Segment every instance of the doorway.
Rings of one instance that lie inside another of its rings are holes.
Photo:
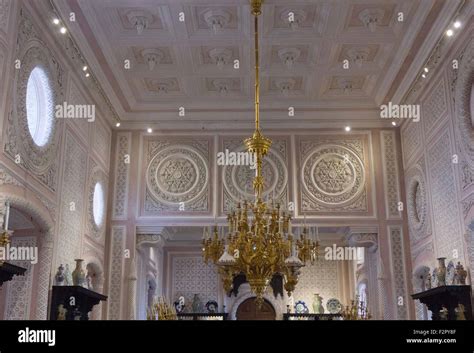
[[[236,316],[237,320],[276,320],[276,313],[274,308],[270,302],[265,299],[262,308],[258,309],[255,302],[256,298],[254,297],[247,299],[241,303],[237,309]]]

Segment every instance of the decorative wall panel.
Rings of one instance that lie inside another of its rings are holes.
[[[65,152],[65,160],[63,170],[63,183],[61,191],[60,216],[58,244],[58,262],[64,264],[69,264],[72,272],[74,260],[80,256],[80,246],[83,233],[82,226],[83,214],[85,198],[85,187],[87,179],[87,154],[69,131],[66,131]]]
[[[402,145],[403,157],[405,167],[409,165],[409,161],[416,155],[421,148],[423,143],[422,132],[422,125],[421,121],[415,122],[410,120],[402,127],[401,134]]]
[[[286,205],[289,199],[288,186],[288,170],[287,166],[288,160],[287,152],[288,148],[288,141],[283,139],[272,139],[273,141],[269,154],[265,158],[263,164],[263,174],[265,182],[263,194],[263,198],[269,197],[278,200]],[[256,171],[247,165],[235,165],[219,167],[217,168],[222,168],[223,192],[223,213],[229,212],[236,203],[244,198],[249,200],[254,197],[253,186],[253,179]],[[243,138],[230,138],[223,138],[222,145],[222,153],[226,150],[230,152],[244,152],[245,148],[242,142]]]
[[[459,143],[462,150],[466,157],[468,164],[474,165],[474,124],[472,98],[474,86],[473,80],[474,74],[474,39],[471,38],[460,57],[460,64],[457,79],[455,83],[455,89],[454,93],[455,103],[455,112],[454,121],[459,139]]]
[[[69,82],[69,90],[68,99],[67,103],[73,105],[83,105],[88,104],[87,100],[81,92],[75,81],[71,79]],[[85,119],[68,119],[68,124],[72,125],[87,144],[89,141],[89,128],[91,124]]]
[[[400,192],[398,166],[398,156],[396,144],[396,137],[394,131],[381,131],[381,142],[383,157],[385,197],[387,205],[386,204],[387,219],[396,218],[394,219],[401,218],[401,214],[398,208],[398,203],[401,199]]]
[[[368,199],[368,162],[366,137],[362,136],[347,137],[322,135],[309,138],[301,138],[299,142],[300,188],[300,208],[302,213],[329,212],[337,212],[342,213],[351,212],[364,213],[369,210]]]
[[[324,258],[320,258],[312,265],[308,265],[302,268],[299,282],[293,294],[294,301],[303,300],[308,306],[311,313],[314,294],[317,293],[323,297],[323,304],[327,313],[326,304],[328,299],[335,298],[341,300],[338,288],[338,280],[339,282],[337,267],[338,261],[325,260]]]
[[[131,150],[131,133],[118,133],[117,135],[116,150],[115,159],[116,157],[115,168],[114,196],[113,207],[113,219],[127,219],[128,201],[128,190],[130,166],[125,157],[130,156]]]
[[[396,309],[397,320],[404,320],[408,318],[407,315],[408,300],[406,293],[406,272],[404,258],[405,253],[403,241],[403,235],[400,227],[389,227],[390,238],[389,238],[391,253],[390,255],[391,259],[391,271],[393,280],[394,292],[394,297]]]
[[[7,33],[8,23],[10,12],[10,10],[13,0],[0,0],[0,30],[5,34]]]
[[[204,304],[209,300],[218,300],[218,287],[220,283],[217,273],[214,266],[205,264],[201,255],[196,256],[174,256],[172,259],[172,295],[171,300],[175,300],[180,296],[184,296],[188,307],[189,308],[193,300],[194,294],[198,294],[203,304]]]
[[[32,292],[33,274],[34,268],[30,261],[18,261],[14,264],[27,269],[24,276],[15,276],[8,284],[6,309],[5,318],[9,320],[26,320],[30,319],[31,298]],[[33,247],[37,246],[37,237],[12,237],[11,246],[18,247]]]
[[[111,134],[110,130],[97,120],[91,124],[93,124],[93,142],[92,146],[93,150],[103,163],[104,167],[108,167],[109,163],[110,152]]]
[[[448,110],[446,84],[444,78],[441,78],[431,93],[423,103],[422,106],[422,115],[421,119],[423,123],[425,134],[425,136],[431,135],[435,131],[435,129],[447,116]]]
[[[451,258],[454,249],[461,253],[462,248],[459,210],[456,198],[456,190],[452,159],[452,154],[450,146],[451,137],[448,129],[445,131],[428,151],[428,163],[431,183],[430,189],[432,204],[433,220],[434,232],[436,237],[437,247],[437,257],[445,256],[443,257]]]
[[[198,140],[186,139],[180,140],[176,138],[172,140],[151,140],[146,142],[146,171],[145,214],[158,214],[164,211],[170,213],[205,212],[210,212],[210,173],[209,169],[210,157],[210,140],[202,139]]]
[[[123,272],[124,270],[123,265],[125,244],[126,230],[125,226],[113,226],[112,229],[110,264],[109,268],[110,272],[109,279],[110,277],[108,305],[108,320],[117,320],[121,319],[121,294],[123,282]]]

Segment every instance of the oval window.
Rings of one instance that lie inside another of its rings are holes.
[[[53,124],[54,113],[53,102],[53,94],[47,73],[40,67],[35,67],[30,74],[27,84],[26,106],[27,120],[29,132],[35,144],[41,147],[47,144],[50,138]]]
[[[103,189],[102,184],[98,182],[98,183],[95,184],[93,196],[93,215],[94,221],[97,227],[99,227],[102,225],[104,216],[104,193]]]

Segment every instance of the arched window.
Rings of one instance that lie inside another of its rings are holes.
[[[104,217],[104,192],[102,184],[99,182],[97,182],[94,187],[93,200],[93,215],[94,221],[97,227],[99,227],[102,225]]]
[[[36,66],[30,73],[27,84],[26,105],[27,120],[29,132],[35,144],[41,147],[46,145],[50,140],[53,124],[54,115],[53,94],[48,76],[45,70],[41,66]]]

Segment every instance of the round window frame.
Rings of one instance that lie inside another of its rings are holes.
[[[43,175],[47,174],[49,169],[56,159],[59,143],[59,123],[57,118],[53,117],[52,124],[48,141],[44,146],[38,146],[34,141],[29,131],[26,104],[27,88],[28,80],[34,68],[40,66],[48,78],[52,92],[52,103],[53,109],[63,98],[63,71],[53,56],[42,42],[36,39],[32,39],[22,49],[19,55],[21,66],[16,72],[14,84],[13,115],[9,120],[10,126],[8,127],[11,138],[8,144],[8,148],[7,152],[14,158],[18,154],[22,156],[22,161],[26,168],[30,170],[37,175]]]
[[[26,86],[26,94],[25,98],[26,116],[29,134],[35,145],[40,148],[47,146],[51,142],[55,115],[54,114],[55,107],[54,102],[54,93],[52,87],[51,78],[44,66],[40,64],[33,67],[29,74]],[[34,85],[35,95],[38,95],[38,91],[40,90],[45,92],[43,97],[39,97],[40,101],[35,101],[37,108],[36,116],[34,117],[38,126],[37,129],[43,126],[43,131],[40,131],[40,136],[35,136],[39,133],[37,132],[32,133],[32,124],[30,120],[33,118],[28,108],[30,104],[28,101],[29,96],[30,85]],[[49,99],[52,101],[44,101]]]
[[[107,187],[105,175],[98,167],[94,167],[92,171],[89,187],[89,201],[88,214],[89,232],[92,237],[99,240],[104,236],[104,233],[107,215]],[[95,188],[97,184],[101,184],[102,188],[103,198],[103,208],[102,223],[98,225],[95,221],[94,210],[94,200]]]
[[[96,181],[93,188],[93,193],[92,197],[93,201],[92,204],[92,208],[93,222],[97,228],[101,228],[104,222],[105,214],[105,196],[103,184],[99,181]],[[96,202],[101,204],[99,209],[97,209],[96,206],[99,207],[99,206]],[[100,196],[100,201],[99,199]]]

